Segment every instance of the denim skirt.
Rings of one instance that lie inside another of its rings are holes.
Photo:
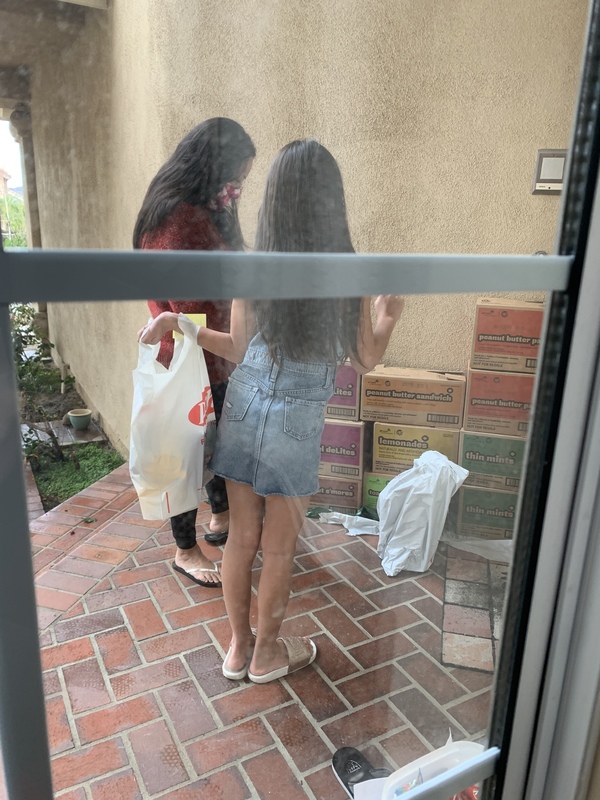
[[[274,363],[259,333],[251,342],[244,359],[230,377],[217,434],[215,449],[208,467],[212,472],[229,480],[250,485],[258,496],[277,495],[292,497],[309,496],[318,491],[318,468],[326,405],[332,394],[336,367],[328,364],[297,362],[282,357],[279,364]]]

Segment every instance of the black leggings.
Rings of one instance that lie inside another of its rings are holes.
[[[172,532],[178,548],[183,549],[192,549],[196,544],[196,526],[197,509],[193,509],[170,518]],[[229,509],[225,480],[219,476],[215,477],[205,485],[212,513],[217,514],[225,512]],[[218,424],[221,415],[227,383],[211,385],[216,420]]]

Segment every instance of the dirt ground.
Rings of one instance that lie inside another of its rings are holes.
[[[24,411],[28,411],[27,418],[31,421],[41,421],[45,418],[40,412],[35,410],[38,407],[42,407],[49,420],[60,420],[69,411],[75,408],[80,408],[85,407],[85,404],[75,389],[71,387],[65,391],[65,395],[57,394],[51,395],[40,393],[33,396]]]
[[[65,393],[61,395],[60,390],[51,393],[40,392],[20,398],[21,417],[23,421],[39,422],[46,418],[51,421],[60,420],[72,409],[86,407],[85,403],[72,385],[65,388]]]

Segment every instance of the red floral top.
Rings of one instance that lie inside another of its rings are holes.
[[[204,208],[181,203],[157,229],[142,236],[142,249],[178,250],[230,250],[215,225],[208,210]],[[188,314],[206,314],[206,327],[219,331],[230,332],[230,301],[213,301],[170,300],[166,301],[148,301],[148,305],[153,318],[165,311]],[[205,350],[205,357],[211,385],[226,382],[235,365]],[[174,340],[169,332],[162,340],[157,361],[168,367],[172,358],[174,349]]]

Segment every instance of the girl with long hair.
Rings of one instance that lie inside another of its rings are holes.
[[[133,239],[134,248],[174,250],[242,250],[243,239],[238,218],[237,204],[244,181],[250,171],[255,154],[255,148],[249,136],[237,122],[226,118],[212,118],[201,123],[188,133],[150,183],[136,222]],[[177,547],[174,568],[197,584],[217,588],[221,586],[217,567],[202,553],[196,538],[197,508],[171,518],[171,527]],[[215,331],[229,332],[230,301],[184,300],[163,301],[149,301],[150,312],[155,318],[165,311],[190,315],[204,315],[207,325]],[[226,542],[229,522],[228,500],[225,481],[216,475],[206,486],[212,513],[206,540],[213,545]],[[234,365],[207,350],[206,359],[217,422],[220,418],[227,382]],[[174,352],[174,338],[170,331],[162,337],[158,361],[168,368]]]
[[[256,684],[272,681],[310,664],[316,656],[315,642],[305,637],[278,637],[289,598],[295,547],[311,495],[318,491],[318,467],[326,404],[332,393],[336,368],[347,356],[361,374],[373,368],[381,359],[404,305],[401,297],[380,295],[374,302],[376,321],[372,324],[370,298],[254,301],[233,300],[230,335],[199,327],[198,344],[239,363],[229,382],[210,469],[225,478],[230,502],[230,529],[222,566],[224,596],[233,639],[223,665],[223,674],[234,681],[247,676]],[[347,221],[342,179],[335,158],[315,140],[300,140],[283,147],[271,166],[260,211],[256,244],[258,250],[277,252],[353,252]],[[250,626],[250,610],[252,569],[259,546],[262,551],[262,567],[258,591],[258,625],[255,633]],[[154,343],[168,330],[177,328],[177,315],[169,314],[160,316],[143,335],[143,341]]]

